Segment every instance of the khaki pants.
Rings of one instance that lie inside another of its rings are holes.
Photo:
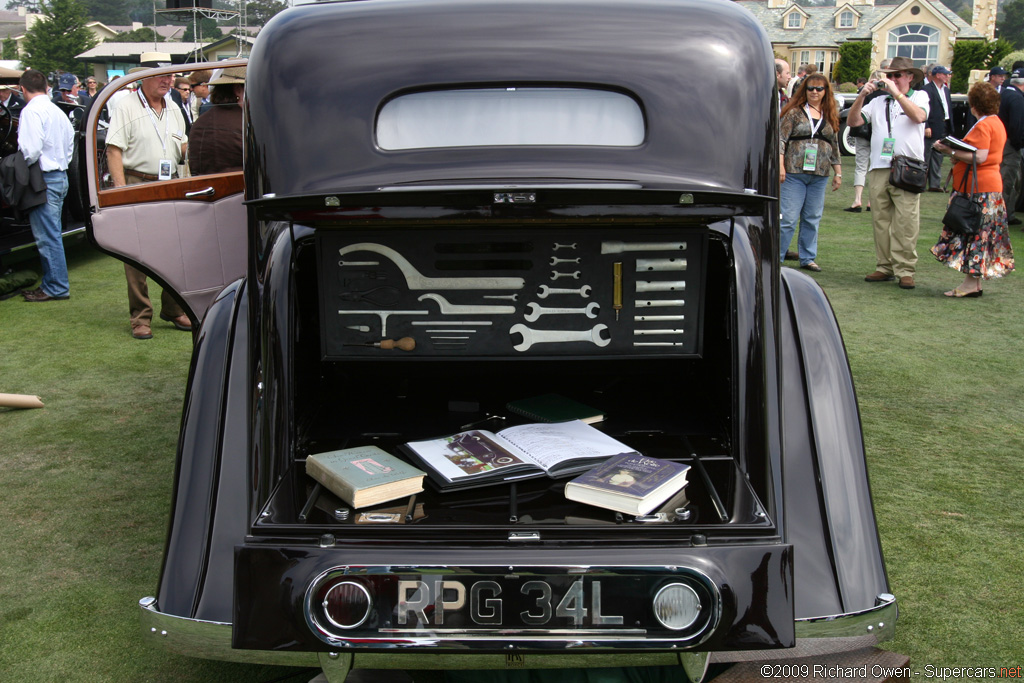
[[[130,323],[133,330],[141,325],[151,326],[154,312],[149,298],[147,276],[137,269],[125,263],[125,272],[127,284],[129,308],[130,312]],[[183,315],[184,311],[166,290],[161,295],[161,310],[165,317],[174,318]],[[126,184],[130,185],[141,184],[147,181],[131,176],[126,176]]]
[[[881,168],[868,171],[869,192],[873,222],[876,257],[876,269],[881,272],[894,275],[898,278],[908,276],[913,277],[916,269],[917,257],[916,246],[919,234],[919,213],[920,195],[897,188],[889,184],[889,168]]]

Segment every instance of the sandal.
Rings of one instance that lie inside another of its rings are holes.
[[[806,264],[800,266],[801,269],[806,269],[815,272],[821,272],[822,268],[813,261]]]
[[[951,298],[977,298],[983,296],[983,290],[980,288],[974,291],[966,292],[957,287],[950,291],[945,292],[944,295]]]

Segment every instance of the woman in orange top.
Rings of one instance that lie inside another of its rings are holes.
[[[952,290],[945,292],[945,297],[982,297],[982,280],[1001,276],[1013,270],[1013,256],[1009,240],[1005,205],[1002,194],[1002,182],[999,168],[1007,135],[1002,122],[997,116],[1000,105],[1000,95],[990,83],[978,82],[968,92],[968,105],[978,121],[963,140],[976,147],[977,177],[977,193],[972,196],[982,204],[982,220],[980,230],[975,235],[961,235],[944,228],[937,243],[931,250],[937,259],[965,274],[964,282]],[[970,152],[956,151],[938,141],[933,147],[953,157],[954,195],[965,194],[960,190],[966,187],[969,195],[973,184],[970,172],[972,156]]]

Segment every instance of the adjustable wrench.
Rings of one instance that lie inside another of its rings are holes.
[[[543,315],[550,314],[582,314],[592,319],[595,318],[600,307],[597,302],[592,302],[583,308],[550,308],[542,307],[536,303],[532,302],[527,305],[527,312],[523,319],[529,322],[534,322]]]
[[[540,285],[537,296],[542,299],[546,298],[550,295],[557,294],[577,294],[583,298],[588,298],[592,289],[590,285],[585,285],[577,289],[565,288],[552,288],[546,285]]]
[[[595,325],[591,330],[536,330],[521,324],[515,324],[510,329],[510,335],[518,334],[522,336],[523,341],[513,347],[517,351],[523,352],[529,349],[533,344],[544,343],[590,342],[599,347],[607,346],[611,340],[602,338],[601,333],[609,328],[603,324]]]

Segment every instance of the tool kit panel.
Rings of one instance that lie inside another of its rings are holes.
[[[487,236],[465,230],[326,232],[317,235],[323,358],[338,360],[367,357],[480,357],[700,356],[706,233],[698,229],[619,229],[611,230],[488,231]]]

